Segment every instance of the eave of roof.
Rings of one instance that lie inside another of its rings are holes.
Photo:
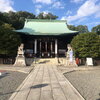
[[[78,33],[78,31],[72,31],[68,29],[65,19],[64,21],[62,20],[42,20],[30,19],[26,19],[25,24],[23,29],[17,30],[15,31],[18,32],[19,32],[30,35],[61,35],[65,34]]]

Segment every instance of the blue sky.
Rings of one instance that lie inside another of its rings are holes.
[[[3,12],[16,11],[14,12],[19,11],[27,11],[32,13],[36,15],[37,15],[41,12],[44,12],[45,14],[49,12],[50,12],[58,16],[59,18],[57,19],[62,20],[67,20],[67,23],[73,25],[77,26],[78,25],[87,25],[90,31],[91,29],[91,28],[99,24],[100,24],[100,0],[0,0],[0,11]]]

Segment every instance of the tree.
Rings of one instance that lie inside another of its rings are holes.
[[[100,35],[100,25],[96,25],[98,26],[93,27],[91,31],[96,33]]]
[[[4,14],[0,12],[0,27],[3,23],[4,24],[5,19],[6,19],[4,15],[2,15]]]
[[[5,13],[0,13],[0,24],[1,26],[2,22],[7,23],[12,25],[12,27],[14,27],[16,29],[22,29],[24,25],[25,19],[54,19],[59,18],[57,16],[50,13],[45,13],[47,14],[43,13],[41,13],[36,17],[33,13],[25,12],[27,11],[22,11],[14,12],[10,11],[9,13],[3,12]]]
[[[16,12],[16,16],[19,18],[15,21],[19,21],[15,23],[15,29],[17,26],[17,29],[19,29],[23,28],[25,20],[26,19],[35,19],[37,17],[33,14],[25,11],[18,11],[20,12]],[[19,26],[19,27],[18,28],[18,26]]]
[[[76,31],[76,27],[73,25],[68,25],[68,28],[71,30]]]
[[[36,16],[32,13],[31,13],[24,11],[19,11],[17,12],[16,13],[16,14],[19,18],[24,17],[22,18],[34,19]]]
[[[73,48],[75,55],[75,57],[83,58],[90,57],[94,58],[99,57],[100,57],[100,38],[97,34],[93,33],[82,33],[84,34],[80,34],[74,37],[72,40],[71,44]]]
[[[35,17],[35,15],[31,13],[24,11],[14,12],[10,11],[9,13],[3,13],[3,15],[4,19],[2,21],[6,23],[11,24],[13,28],[14,27],[15,29],[19,29],[23,28],[24,24],[26,18],[30,19],[34,19]]]
[[[18,46],[20,45],[21,41],[21,40],[18,34],[13,31],[12,32],[13,28],[12,29],[11,25],[7,24],[2,24],[4,25],[0,26],[0,54],[12,56],[15,56],[17,52]]]
[[[85,25],[79,25],[75,27],[74,25],[68,25],[68,28],[71,30],[75,31],[79,31],[79,33],[85,33],[89,32],[88,29],[89,28]]]
[[[76,28],[77,31],[79,31],[79,33],[85,33],[89,32],[88,29],[89,28],[85,25],[78,25]]]
[[[37,17],[39,19],[57,19],[59,17],[55,15],[54,15],[51,13],[46,13],[46,14],[44,12],[40,13]]]

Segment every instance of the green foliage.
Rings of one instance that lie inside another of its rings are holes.
[[[79,31],[79,33],[85,33],[89,32],[88,29],[89,28],[85,25],[79,25],[75,27],[74,25],[68,25],[68,28],[71,30],[75,31]]]
[[[93,33],[82,33],[84,34],[80,34],[74,37],[71,43],[72,46],[75,54],[75,57],[83,58],[90,57],[94,58],[99,57],[100,57],[100,38],[97,34]]]
[[[96,33],[100,35],[100,25],[96,25],[98,26],[93,27],[91,31]]]
[[[13,28],[14,27],[15,29],[19,29],[23,28],[24,24],[25,18],[32,19],[36,18],[35,17],[35,15],[31,13],[24,11],[14,12],[10,11],[9,13],[1,13],[1,15],[2,15],[0,19],[5,23],[11,24]]]
[[[79,31],[79,33],[85,33],[89,32],[88,29],[89,28],[85,25],[78,25],[76,28],[77,31]]]
[[[5,17],[4,17],[3,13],[0,12],[0,27],[3,23],[4,24]]]
[[[39,19],[57,19],[59,17],[55,15],[51,14],[53,13],[44,14],[43,12],[41,13],[36,17]]]
[[[71,30],[76,31],[76,27],[73,25],[68,25],[68,28]]]
[[[13,31],[12,32],[13,28],[12,29],[11,25],[7,24],[2,24],[4,25],[0,26],[0,54],[12,56],[15,56],[17,52],[18,46],[19,44],[20,46],[21,41],[19,35]]]
[[[11,24],[13,28],[14,27],[16,29],[22,29],[24,25],[25,19],[54,19],[59,18],[57,16],[50,13],[49,13],[45,15],[43,14],[45,13],[40,13],[37,17],[33,14],[25,11],[21,11],[15,12],[10,11],[9,13],[0,13],[0,20],[4,22],[5,23]]]

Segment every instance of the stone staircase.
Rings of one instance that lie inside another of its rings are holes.
[[[64,58],[59,58],[58,61],[59,63],[58,64],[68,67],[77,67],[77,65],[74,58],[73,57],[73,62],[71,64],[70,61],[68,59]]]
[[[34,59],[34,60],[33,64],[58,64],[58,58],[38,58]]]
[[[58,65],[62,65],[68,67],[72,67],[75,66],[73,67],[77,66],[75,62],[75,61],[74,59],[72,64],[70,64],[69,60],[68,60],[65,58],[36,58],[36,60],[35,58],[32,64],[32,65],[37,64],[49,64]]]

